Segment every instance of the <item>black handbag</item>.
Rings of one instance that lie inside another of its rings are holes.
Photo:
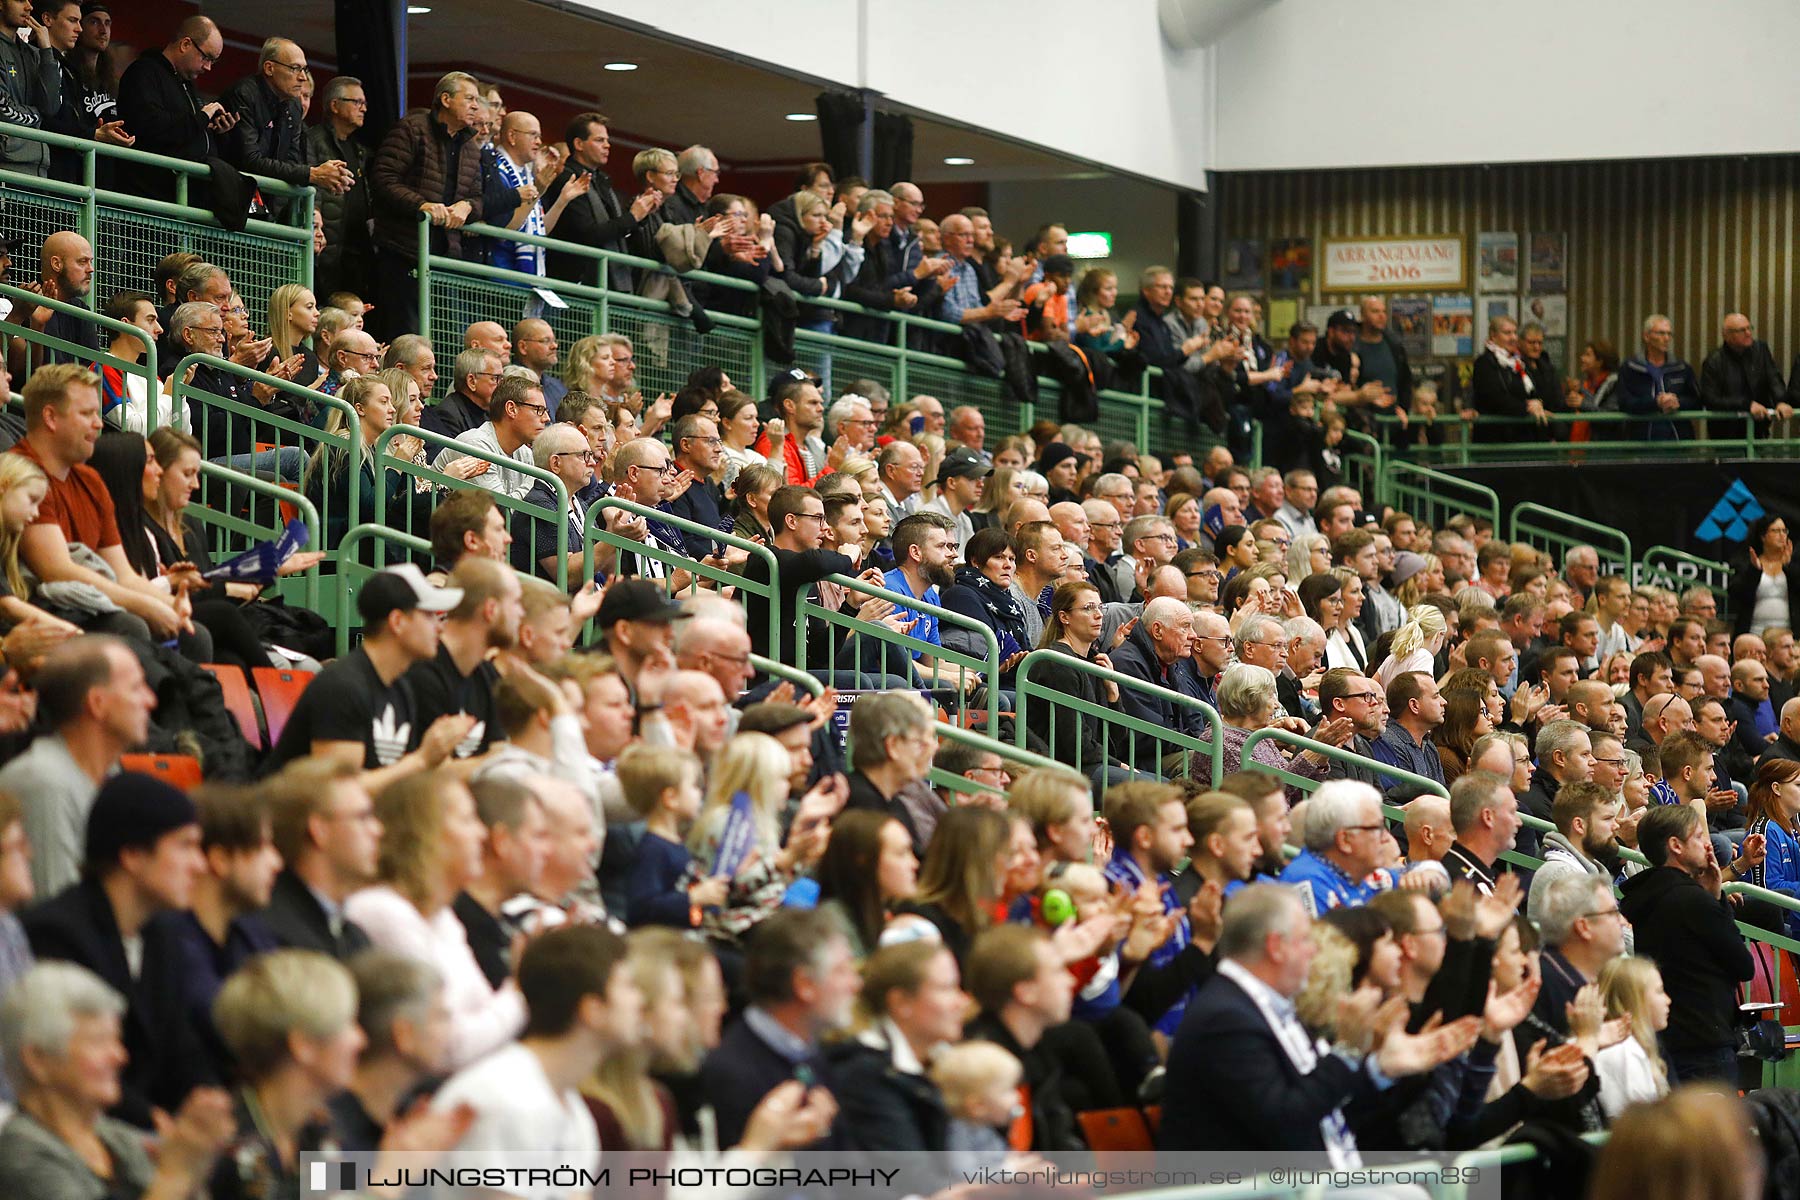
[[[1738,1056],[1754,1058],[1768,1063],[1779,1063],[1789,1057],[1785,1031],[1776,1015],[1780,1006],[1774,1009],[1739,1009],[1738,1036]],[[1765,970],[1777,997],[1780,990],[1778,962],[1773,957],[1778,951],[1762,943],[1751,942],[1751,951]],[[1763,962],[1761,953],[1766,949],[1771,956],[1771,961]]]

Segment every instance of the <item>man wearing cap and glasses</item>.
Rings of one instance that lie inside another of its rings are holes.
[[[920,509],[947,517],[953,522],[956,550],[959,557],[965,552],[969,539],[974,535],[974,526],[969,514],[982,499],[987,478],[992,474],[992,467],[984,461],[979,451],[963,446],[958,446],[945,454],[939,465],[937,480],[938,496]]]
[[[1333,392],[1331,399],[1342,409],[1356,409],[1371,407],[1385,411],[1392,410],[1395,404],[1394,394],[1376,380],[1364,381],[1355,347],[1360,336],[1361,319],[1356,310],[1345,308],[1334,311],[1328,318],[1325,334],[1314,347],[1312,361],[1317,366],[1336,370],[1343,385]],[[1366,428],[1368,424],[1366,417],[1359,416],[1353,419]]]
[[[433,659],[438,654],[440,625],[445,615],[460,604],[464,595],[459,589],[432,587],[415,564],[405,564],[374,573],[363,584],[356,601],[365,636],[361,646],[327,666],[304,691],[266,765],[269,772],[307,754],[361,765],[363,786],[373,794],[401,778],[439,766],[474,727],[476,718],[464,713],[445,714],[423,730],[417,726],[410,689],[401,683],[401,676],[415,664]]]

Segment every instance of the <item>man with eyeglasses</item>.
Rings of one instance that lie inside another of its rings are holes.
[[[336,395],[347,380],[375,373],[381,369],[381,356],[379,347],[372,336],[360,329],[351,328],[343,331],[334,339],[328,352],[328,375],[320,389],[325,395]]]
[[[615,452],[612,465],[614,496],[643,507],[668,511],[667,500],[681,471],[660,439],[644,437],[627,442]],[[678,593],[693,583],[693,576],[684,568],[672,567],[654,556],[622,549],[617,556],[617,574],[666,581],[671,593]],[[656,518],[640,518],[642,524],[618,530],[650,548],[688,556],[680,532]]]
[[[1332,780],[1321,785],[1309,798],[1304,819],[1303,850],[1281,873],[1279,882],[1298,889],[1309,912],[1316,917],[1338,907],[1351,907],[1366,904],[1376,891],[1368,879],[1385,858],[1385,840],[1389,835],[1382,815],[1380,795],[1370,785],[1350,780]]]
[[[422,428],[454,439],[486,422],[492,398],[502,378],[502,361],[491,350],[473,347],[457,354],[452,370],[452,390],[444,399],[425,408],[421,420]]]
[[[1711,410],[1747,413],[1760,422],[1773,417],[1785,421],[1793,416],[1794,408],[1787,400],[1781,376],[1768,344],[1755,336],[1754,327],[1749,317],[1742,313],[1725,314],[1722,324],[1722,344],[1711,352],[1704,361],[1700,373],[1699,388],[1704,407]]]
[[[1172,561],[1173,565],[1183,573],[1189,603],[1198,607],[1215,608],[1218,604],[1223,577],[1215,554],[1198,547],[1191,547],[1178,553]]]
[[[1610,879],[1583,873],[1554,878],[1541,894],[1536,920],[1544,943],[1540,958],[1542,983],[1532,1016],[1566,1038],[1571,1031],[1567,1010],[1583,987],[1596,981],[1607,964],[1624,952],[1627,926],[1619,901],[1614,896]],[[1526,1024],[1514,1033],[1523,1049],[1537,1037]]]
[[[752,645],[739,608],[732,602],[716,597],[704,597],[699,601],[689,600],[689,604],[701,604],[696,616],[677,625],[673,647],[677,666],[686,671],[703,672],[714,679],[729,702],[735,703],[745,692],[755,674],[751,661]],[[727,736],[736,735],[740,714],[735,707],[727,714]],[[710,614],[710,605],[730,605],[733,610],[728,618]]]
[[[568,533],[565,547],[566,579],[571,590],[583,585],[583,549],[585,534],[585,509],[579,494],[593,481],[594,457],[585,434],[572,424],[562,423],[547,426],[532,444],[533,463],[555,475],[563,483],[569,498],[562,517]],[[523,511],[513,514],[512,564],[516,570],[555,582],[558,576],[556,524]],[[535,479],[523,502],[554,513],[558,506],[554,489],[546,480]],[[605,543],[596,543],[596,567],[610,572],[615,548]]]
[[[696,413],[679,418],[671,428],[671,441],[676,466],[694,478],[684,491],[669,502],[669,511],[673,515],[714,530],[727,528],[724,514],[728,511],[722,488],[712,481],[720,466],[723,456],[723,443],[715,420]],[[687,556],[696,560],[710,558],[720,550],[720,544],[703,535],[682,531],[682,540]],[[726,557],[741,561],[744,552],[732,551]]]
[[[1122,549],[1124,520],[1114,504],[1102,498],[1091,498],[1080,503],[1086,517],[1087,541],[1087,561],[1094,563],[1088,574],[1106,603],[1131,601],[1135,582],[1129,565],[1125,563]]]
[[[135,134],[137,150],[201,163],[218,152],[239,118],[219,102],[201,103],[193,82],[214,66],[223,52],[223,37],[215,23],[207,17],[196,15],[186,18],[160,53],[140,55],[121,76],[118,88],[118,111],[128,130]],[[120,190],[152,198],[174,200],[176,176],[161,168],[120,164],[118,179]]]
[[[1331,668],[1320,678],[1318,693],[1322,724],[1336,720],[1348,720],[1352,727],[1352,737],[1343,746],[1362,759],[1374,762],[1373,742],[1382,735],[1387,720],[1385,694],[1375,681],[1352,668]],[[1392,781],[1369,766],[1333,759],[1328,769],[1330,778],[1352,780],[1366,784],[1380,791],[1386,789]]]
[[[310,185],[322,192],[342,196],[356,180],[344,160],[328,160],[309,167],[301,97],[312,81],[305,52],[298,44],[286,38],[270,37],[261,46],[256,73],[237,81],[221,98],[227,110],[239,118],[233,132],[233,163],[245,171],[274,178],[297,187]],[[277,208],[285,208],[287,202],[276,200]]]
[[[565,383],[554,375],[559,363],[559,347],[556,334],[548,322],[540,318],[527,318],[515,324],[511,336],[513,362],[537,373],[553,421],[557,419],[561,400],[568,393]]]
[[[526,465],[534,465],[532,445],[548,423],[548,412],[540,386],[525,376],[514,376],[500,380],[489,403],[488,419],[485,423],[458,436],[455,440],[466,446],[509,458]],[[523,472],[493,465],[467,479],[470,484],[520,500],[531,490],[533,477]],[[447,446],[439,452],[433,464],[436,470],[445,471],[458,461],[468,456]]]
[[[798,608],[799,598],[831,574],[855,575],[856,563],[846,555],[822,548],[826,521],[824,502],[815,489],[790,484],[773,492],[768,509],[777,576],[771,582],[766,564],[760,556],[750,558],[744,572],[753,583],[776,583],[776,646],[769,645],[770,600],[753,589],[744,598],[748,630],[756,653],[790,664],[798,662],[797,647],[801,623]],[[808,629],[808,671],[829,673],[833,651],[829,628],[821,621],[813,621]],[[883,586],[881,571],[871,569],[861,574],[866,581]]]
[[[369,105],[362,81],[351,75],[337,75],[324,88],[321,97],[321,120],[305,130],[306,160],[317,165],[340,161],[351,177],[350,185],[342,193],[325,190],[315,195],[315,206],[325,222],[326,248],[315,257],[314,282],[316,295],[328,296],[337,291],[351,291],[361,295],[372,294],[374,249],[368,226],[372,215],[367,169],[372,154],[367,145],[357,134],[365,125]]]

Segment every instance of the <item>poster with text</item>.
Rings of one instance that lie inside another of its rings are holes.
[[[1264,246],[1262,241],[1257,239],[1231,240],[1227,245],[1224,261],[1225,286],[1228,291],[1255,291],[1264,288]]]
[[[1427,298],[1396,298],[1389,303],[1389,330],[1398,340],[1410,358],[1419,359],[1432,353],[1432,301]]]
[[[1567,297],[1562,295],[1527,295],[1520,298],[1519,318],[1522,323],[1535,322],[1543,327],[1546,337],[1559,338],[1567,336]]]
[[[1305,293],[1312,289],[1312,247],[1310,239],[1304,238],[1275,239],[1270,246],[1270,291],[1277,293]]]
[[[1473,300],[1468,294],[1437,296],[1432,303],[1432,353],[1441,357],[1469,357],[1473,352]]]
[[[1558,233],[1531,233],[1529,244],[1528,290],[1532,293],[1566,293],[1567,234]]]
[[[1301,320],[1299,299],[1291,297],[1270,297],[1267,302],[1267,326],[1266,335],[1270,341],[1278,346],[1284,343],[1288,337],[1290,328]]]
[[[1485,335],[1489,322],[1497,318],[1506,317],[1518,322],[1519,303],[1518,297],[1513,295],[1484,295],[1479,298],[1480,302],[1475,324]]]
[[[1517,292],[1519,288],[1519,240],[1517,234],[1508,232],[1480,232],[1477,238],[1476,291],[1481,293],[1502,292]]]

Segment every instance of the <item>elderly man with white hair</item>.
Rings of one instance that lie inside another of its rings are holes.
[[[1277,724],[1280,713],[1278,689],[1275,674],[1264,667],[1239,662],[1226,669],[1217,688],[1217,709],[1223,723],[1222,773],[1231,774],[1244,766],[1243,746],[1252,732]],[[1306,750],[1289,759],[1271,738],[1253,745],[1248,762],[1318,780],[1325,777],[1330,761],[1316,751]],[[1329,722],[1318,730],[1318,738],[1330,745],[1341,745],[1354,732],[1346,722]],[[1291,799],[1299,800],[1299,789],[1289,788]]]
[[[848,393],[833,402],[827,410],[825,420],[826,437],[834,442],[841,440],[848,452],[866,455],[875,444],[876,424],[869,401],[860,395]]]
[[[1110,654],[1114,670],[1160,689],[1180,691],[1176,667],[1191,651],[1192,617],[1185,600],[1170,596],[1160,596],[1147,602],[1131,633]],[[1161,694],[1145,689],[1121,688],[1120,709],[1160,730],[1202,732],[1189,719],[1192,715]],[[1181,773],[1178,752],[1171,756],[1168,745],[1155,733],[1114,728],[1114,752],[1137,770],[1150,771],[1163,762],[1172,773]]]
[[[1315,917],[1335,908],[1365,904],[1378,890],[1368,879],[1386,858],[1389,834],[1383,819],[1380,795],[1368,785],[1350,780],[1335,780],[1325,783],[1309,797],[1303,827],[1304,850],[1281,873],[1280,882],[1298,888],[1308,909]]]
[[[1287,619],[1282,625],[1282,635],[1286,648],[1285,662],[1278,674],[1278,694],[1284,711],[1311,724],[1316,723],[1321,715],[1317,702],[1306,694],[1309,689],[1306,681],[1317,673],[1325,655],[1326,635],[1321,625],[1312,618],[1303,615]]]

